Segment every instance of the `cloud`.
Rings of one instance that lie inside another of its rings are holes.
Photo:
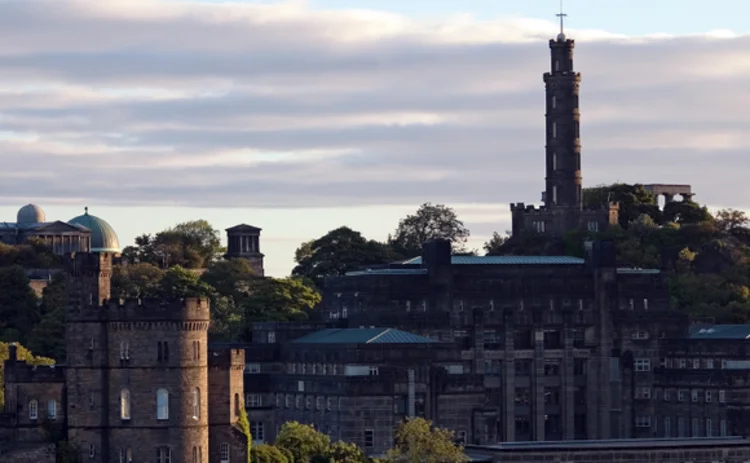
[[[505,209],[508,202],[537,202],[543,181],[544,91],[541,75],[550,66],[546,40],[556,34],[555,23],[520,17],[480,21],[464,14],[429,23],[379,11],[358,10],[336,11],[313,10],[298,1],[272,5],[170,1],[0,1],[0,152],[2,156],[0,202],[22,197],[84,198],[115,205],[183,205],[207,207],[305,207],[434,202],[484,204]],[[750,208],[750,182],[746,182],[750,88],[750,38],[719,30],[692,37],[628,37],[601,31],[570,31],[577,41],[576,67],[582,73],[581,102],[584,181],[589,185],[617,181],[632,182],[691,183],[700,202]]]

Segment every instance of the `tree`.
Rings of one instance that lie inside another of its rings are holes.
[[[202,281],[197,273],[178,266],[168,268],[160,282],[160,292],[161,296],[168,299],[172,299],[190,297],[207,297],[213,294],[213,288],[209,285]]]
[[[252,463],[252,437],[248,418],[247,413],[244,407],[240,407],[240,409],[237,424],[242,431],[246,438],[246,445],[247,449],[246,462],[248,463]]]
[[[17,344],[17,355],[19,360],[24,361],[32,365],[40,366],[43,365],[53,365],[56,363],[52,359],[39,356],[34,356],[30,351],[19,344]],[[9,358],[9,343],[4,342],[0,342],[0,409],[4,409],[4,364]]]
[[[685,200],[681,201],[676,201],[666,204],[663,211],[663,219],[665,222],[674,222],[682,225],[687,224],[697,224],[703,222],[712,222],[713,218],[707,208],[696,203],[690,200]]]
[[[649,215],[660,223],[660,212],[655,197],[640,184],[631,185],[622,183],[616,183],[609,185],[602,185],[590,188],[583,189],[583,202],[586,207],[606,207],[613,202],[619,203],[619,223],[623,228],[627,228],[629,224],[643,214]]]
[[[265,444],[261,444],[252,447],[252,463],[290,463],[282,451],[276,446]]]
[[[498,232],[493,232],[492,238],[483,244],[483,248],[485,251],[485,255],[496,255],[495,252],[499,251],[505,242],[511,237],[511,233],[507,231],[505,236],[501,236]]]
[[[0,268],[0,340],[25,342],[26,338],[34,327],[41,319],[41,314],[37,302],[37,298],[30,286],[30,282],[25,270],[19,266]]]
[[[316,430],[311,426],[292,421],[283,424],[276,438],[275,446],[287,449],[293,456],[294,462],[307,462],[313,457],[319,455],[325,455],[330,444],[330,438],[326,435]]]
[[[367,458],[362,450],[356,444],[338,441],[330,445],[327,454],[330,459],[333,463],[367,463]]]
[[[454,252],[463,252],[470,232],[458,218],[453,208],[440,204],[423,203],[414,215],[409,215],[400,221],[394,236],[390,243],[396,250],[408,257],[415,257],[421,255],[423,243],[440,238],[450,240],[453,245]]]
[[[239,299],[247,296],[254,281],[260,279],[248,260],[244,259],[234,259],[230,260],[212,262],[207,269],[201,276],[201,280],[213,287],[219,295]]]
[[[746,229],[750,223],[750,220],[744,211],[732,209],[721,209],[715,215],[715,225],[718,230],[725,233],[730,233],[738,229],[744,228]]]
[[[453,432],[445,429],[433,427],[431,422],[421,418],[411,418],[401,423],[396,432],[396,446],[389,451],[386,459],[391,462],[416,463],[461,463],[466,460],[461,447],[456,445],[453,441]]]
[[[306,241],[295,254],[301,258],[297,266],[292,270],[292,275],[310,278],[318,288],[322,288],[325,277],[342,275],[350,271],[357,270],[365,266],[389,263],[404,258],[387,245],[373,240],[367,240],[358,232],[346,227],[340,227],[315,240],[311,243]]]
[[[136,237],[135,246],[125,247],[124,254],[130,262],[147,262],[162,268],[167,268],[178,265],[187,268],[202,268],[218,259],[222,252],[219,237],[219,231],[215,229],[205,220],[195,220],[177,224],[173,227],[162,231],[153,236],[146,234]]]
[[[116,265],[113,269],[111,281],[111,297],[117,299],[144,297],[155,297],[160,293],[161,285],[165,272],[156,266],[146,262],[141,262],[125,266]]]

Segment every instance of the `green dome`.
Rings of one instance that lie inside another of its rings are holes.
[[[88,213],[88,207],[85,207],[85,214],[74,218],[68,221],[69,224],[78,225],[85,227],[91,231],[91,252],[110,252],[119,253],[121,252],[118,238],[113,228],[104,220]]]

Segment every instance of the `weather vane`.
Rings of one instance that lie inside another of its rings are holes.
[[[563,1],[565,0],[560,0],[560,12],[556,16],[560,18],[560,34],[564,34],[564,18],[568,16],[564,12],[564,8]]]

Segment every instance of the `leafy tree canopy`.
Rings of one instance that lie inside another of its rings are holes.
[[[290,463],[286,456],[279,448],[273,445],[266,444],[254,445],[252,451],[252,463]]]
[[[389,263],[404,257],[385,244],[364,238],[360,233],[347,227],[340,227],[313,241],[304,243],[296,252],[295,256],[299,259],[297,265],[292,271],[292,275],[305,277],[313,281],[318,288],[322,288],[325,277],[342,275],[347,272],[359,269],[366,266]]]
[[[396,432],[396,446],[389,451],[385,461],[396,463],[457,463],[465,461],[463,449],[453,442],[453,432],[445,429],[433,427],[431,422],[421,418],[411,418],[401,423]]]
[[[400,221],[394,236],[390,241],[395,250],[407,257],[415,257],[421,255],[423,243],[439,238],[451,240],[454,253],[466,253],[466,243],[470,233],[453,209],[442,204],[423,203],[414,214],[409,215]]]
[[[283,424],[276,438],[275,445],[288,450],[293,456],[294,462],[306,462],[315,456],[326,455],[330,444],[330,438],[326,435],[316,430],[311,426],[292,421]]]
[[[174,266],[180,266],[191,269],[202,268],[217,260],[224,249],[220,246],[219,231],[215,229],[205,220],[194,220],[178,224],[173,227],[160,232],[153,236],[149,235],[142,235],[136,238],[134,246],[129,246],[124,249],[122,255],[131,262],[146,262],[162,268],[168,268]]]

